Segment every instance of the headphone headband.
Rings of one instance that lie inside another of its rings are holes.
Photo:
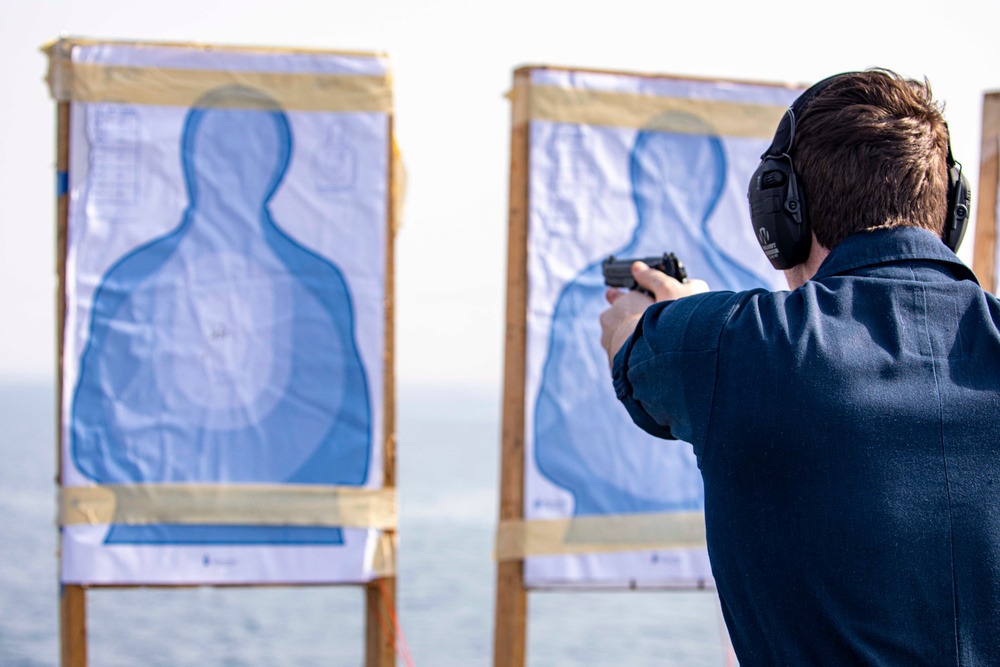
[[[844,72],[826,78],[814,84],[800,95],[785,112],[777,128],[771,144],[761,157],[788,155],[793,144],[796,123],[796,119],[802,115],[809,104],[815,97],[837,79],[846,75],[854,74],[857,72]]]

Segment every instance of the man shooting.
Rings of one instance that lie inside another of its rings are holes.
[[[947,127],[927,85],[881,69],[834,76],[815,85],[791,106],[751,182],[749,195],[755,235],[774,266],[785,271],[790,291],[709,292],[701,281],[681,283],[638,262],[632,268],[637,283],[656,296],[610,290],[601,323],[616,392],[637,425],[654,435],[691,442],[704,480],[708,549],[725,619],[741,665],[1000,665],[1000,455],[996,441],[1000,402],[1000,304],[955,256],[968,216],[968,187],[951,153]]]

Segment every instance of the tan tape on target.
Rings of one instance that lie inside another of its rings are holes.
[[[139,67],[73,62],[71,58],[72,47],[85,41],[61,40],[42,47],[49,57],[48,81],[52,97],[59,101],[136,104],[191,107],[207,92],[221,88],[236,86],[254,89],[270,96],[282,109],[304,111],[362,112],[390,112],[392,108],[391,78],[388,74],[379,76],[363,75],[240,71]],[[230,101],[229,106],[241,107],[241,99],[237,96]]]
[[[394,529],[397,524],[397,498],[395,488],[375,489],[305,485],[136,484],[60,488],[59,507],[60,525],[99,524],[124,524],[137,525],[160,524],[246,525],[316,526]]]
[[[239,86],[258,90],[273,98],[282,109],[306,111],[359,112],[389,112],[392,108],[391,88],[388,77],[353,75],[300,74],[113,66],[75,63],[62,75],[66,86],[62,91],[52,87],[55,99],[77,102],[135,104],[192,107],[207,92],[224,87]]]
[[[702,548],[706,544],[703,512],[684,512],[680,513],[659,513],[589,516],[550,520],[519,520],[501,521],[497,530],[496,559],[500,561],[521,559],[533,556],[562,555],[661,549]]]
[[[660,131],[693,134],[713,134],[721,136],[771,138],[787,107],[761,104],[682,98],[536,85],[529,88],[529,119],[553,122],[638,128]]]
[[[396,572],[396,557],[397,539],[395,533],[391,533],[381,532],[376,539],[375,551],[372,560],[372,572],[377,577],[384,577],[393,576]]]

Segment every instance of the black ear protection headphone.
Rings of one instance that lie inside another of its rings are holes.
[[[791,153],[795,135],[796,122],[812,99],[835,80],[845,74],[837,74],[815,84],[796,99],[781,119],[771,144],[761,157],[761,161],[750,181],[748,191],[751,219],[758,242],[776,270],[784,270],[805,262],[808,258],[811,246],[811,234],[805,198],[794,169]],[[949,137],[947,162],[948,170],[948,213],[942,236],[943,241],[953,252],[960,246],[966,230],[971,203],[971,189],[959,163],[953,157]]]

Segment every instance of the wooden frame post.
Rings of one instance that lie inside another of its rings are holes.
[[[997,146],[1000,141],[1000,91],[984,94],[982,123],[981,156],[979,176],[977,214],[973,268],[984,289],[992,293],[996,292],[997,284],[996,262],[997,246],[997,191],[1000,180],[1000,151]]]
[[[515,71],[512,95],[512,126],[510,164],[508,252],[504,380],[499,521],[523,519],[524,499],[525,366],[526,360],[527,266],[529,143],[528,99],[531,70],[526,68]],[[523,667],[526,661],[527,615],[527,591],[524,585],[523,560],[499,561],[497,567],[494,641],[494,667]]]
[[[69,161],[70,102],[57,102],[56,145],[56,174],[57,195],[56,218],[56,254],[57,292],[55,300],[56,306],[56,360],[56,404],[57,485],[62,483],[61,456],[62,428],[63,352],[65,317],[65,267],[67,240],[69,202],[68,187]],[[87,667],[86,591],[84,586],[73,584],[60,585],[60,663],[62,667]]]
[[[387,229],[386,262],[384,307],[385,313],[384,349],[383,444],[383,485],[388,488],[396,486],[395,427],[395,387],[394,358],[395,340],[394,315],[394,268],[397,203],[395,195],[397,186],[402,185],[396,183],[393,114],[388,115],[388,146]],[[365,626],[365,667],[394,667],[396,651],[395,623],[396,611],[396,575],[374,579],[365,586],[366,621]],[[386,531],[391,541],[395,546],[395,531]]]
[[[68,584],[60,586],[60,617],[61,659],[60,663],[62,667],[86,667],[87,661],[86,591],[81,585]]]

